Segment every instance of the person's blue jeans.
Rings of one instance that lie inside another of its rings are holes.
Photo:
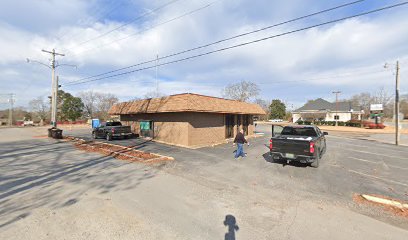
[[[237,150],[235,154],[235,158],[238,158],[240,156],[245,157],[244,149],[243,148],[243,144],[241,143],[237,143]]]

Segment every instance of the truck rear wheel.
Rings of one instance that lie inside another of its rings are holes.
[[[320,155],[319,151],[318,150],[315,161],[311,163],[311,167],[318,168],[319,167]]]
[[[106,136],[106,140],[108,141],[112,141],[112,137],[111,134],[107,133]]]

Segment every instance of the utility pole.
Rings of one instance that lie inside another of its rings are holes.
[[[65,56],[64,54],[55,52],[55,49],[52,49],[52,51],[42,50],[44,52],[51,54],[52,58],[51,62],[52,78],[52,85],[51,104],[51,123],[52,127],[56,128],[57,126],[57,98],[58,84],[58,80],[55,79],[55,71],[56,65],[55,60],[55,56]]]
[[[399,145],[400,136],[399,127],[399,106],[400,108],[399,99],[399,69],[400,69],[399,65],[399,61],[397,61],[396,64],[396,83],[395,102],[395,140],[395,144],[398,145]]]
[[[342,91],[334,91],[331,93],[336,94],[336,104],[335,119],[335,125],[338,126],[338,118],[339,120],[338,111],[338,94],[342,93],[340,92]]]
[[[52,126],[57,127],[57,120],[58,98],[59,82],[59,76],[56,76],[54,88],[54,104],[53,108],[54,112],[54,116],[55,124]]]
[[[14,98],[14,94],[10,94],[9,103],[10,103],[9,112],[8,120],[8,124],[11,128],[13,121],[12,122],[13,117],[13,110]]]
[[[395,116],[395,144],[398,145],[399,145],[400,135],[399,126],[400,128],[399,119],[399,110],[400,106],[399,101],[399,69],[400,71],[399,61],[397,61],[395,67],[396,65],[396,76],[395,99],[395,110],[394,108]],[[386,63],[385,63],[384,68],[388,68],[390,64]]]
[[[157,96],[155,97],[159,97],[159,89],[158,74],[158,68],[159,56],[157,53],[156,58],[156,70],[155,68],[156,72],[155,70],[156,80],[156,94]]]

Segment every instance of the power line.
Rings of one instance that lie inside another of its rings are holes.
[[[87,43],[98,39],[103,37],[128,25],[135,22],[144,17],[162,9],[166,7],[179,1],[181,0],[174,0],[167,2],[167,3],[156,8],[151,11],[145,13],[128,22],[121,25],[110,30],[99,35],[95,37],[82,42],[76,45],[76,47],[80,46]],[[74,48],[69,48],[68,51],[72,50]]]
[[[286,21],[275,24],[255,30],[230,37],[223,39],[207,44],[196,47],[179,52],[163,56],[158,59],[154,59],[146,61],[136,64],[103,73],[91,76],[86,77],[75,81],[74,82],[80,81],[97,77],[120,71],[154,62],[158,60],[161,60],[176,56],[204,48],[217,44],[234,39],[255,33],[259,32],[289,23],[293,22],[331,11],[351,5],[359,3],[365,0],[359,0],[337,6],[310,14],[299,17]]]
[[[162,66],[180,62],[200,57],[208,55],[215,53],[224,51],[240,47],[256,43],[283,36],[295,33],[322,26],[342,21],[349,19],[358,17],[378,12],[397,7],[408,4],[408,1],[388,6],[369,11],[333,20],[294,30],[258,39],[222,48],[204,53],[191,56],[179,59],[172,61],[159,64],[157,66]],[[67,86],[81,84],[89,82],[97,81],[105,79],[128,74],[139,71],[155,68],[156,66],[157,65],[150,66],[129,71],[108,76],[89,80],[85,81],[77,81],[65,84],[64,86]]]
[[[264,82],[258,84],[266,84],[264,85],[271,84],[290,83],[304,82],[309,81],[323,80],[340,78],[349,77],[351,77],[365,75],[377,73],[387,72],[388,71],[381,69],[383,70],[365,72],[355,73],[355,74],[348,72],[350,73],[344,73],[341,75],[335,75],[326,77],[318,78],[311,78],[296,80],[278,81],[268,82]]]
[[[93,48],[87,49],[78,53],[74,53],[70,55],[78,55],[78,54],[98,49],[105,47],[114,43],[128,39],[132,37],[148,31],[158,27],[169,23],[185,17],[193,14],[197,12],[205,9],[218,2],[222,0],[217,0],[195,9],[184,13],[178,16],[165,21],[152,26],[148,28],[138,32],[131,34],[128,35],[122,38],[117,39],[98,46]]]

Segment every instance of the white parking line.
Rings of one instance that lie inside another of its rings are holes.
[[[368,174],[362,173],[357,171],[351,170],[349,169],[348,171],[352,173],[353,173],[363,176],[373,178],[384,181],[385,182],[393,183],[396,184],[401,185],[407,187],[408,187],[408,184],[396,181],[383,178],[382,178]]]
[[[373,152],[357,150],[346,148],[336,146],[332,146],[332,148],[337,148],[346,150],[356,152],[368,154],[377,155],[377,156],[381,156],[389,158],[396,158],[406,160],[408,161],[408,158],[397,156],[389,155],[385,154],[373,153]]]
[[[396,150],[395,149],[384,146],[382,146],[378,144],[375,146],[377,150],[380,148],[388,150],[395,152],[399,152],[408,154],[408,151]],[[342,143],[339,143],[339,145],[345,145],[357,147],[368,148],[373,148],[373,146],[371,145],[363,145],[348,143],[344,142],[340,142]]]
[[[358,161],[367,162],[375,164],[382,164],[382,162],[377,162],[364,159],[352,157],[348,157],[348,158],[353,159]],[[400,169],[404,170],[408,170],[408,168],[401,167],[384,163],[385,164],[389,167]]]

